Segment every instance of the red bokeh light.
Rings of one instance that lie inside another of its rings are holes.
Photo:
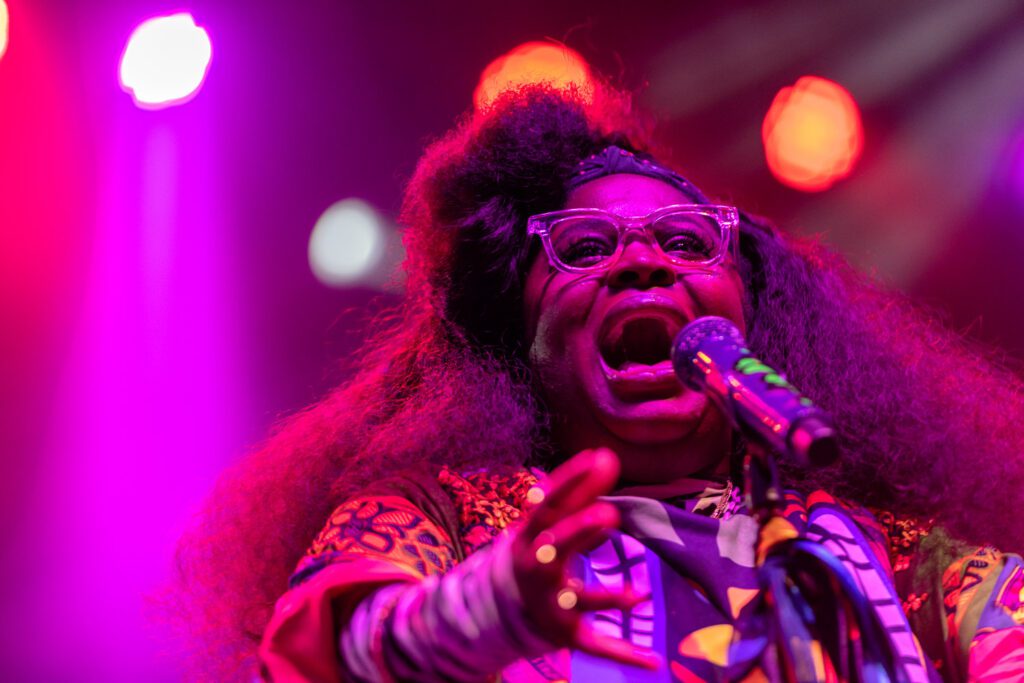
[[[820,77],[806,76],[799,79],[795,85],[779,90],[763,121],[762,134],[767,164],[775,177],[788,186],[805,191],[820,191],[829,188],[837,181],[849,175],[860,156],[863,148],[864,136],[859,110],[850,93],[836,83]]]
[[[583,97],[589,100],[593,92],[590,70],[585,60],[576,52],[560,44],[534,41],[522,44],[491,62],[484,70],[474,94],[474,104],[479,109],[486,108],[500,93],[509,88],[531,83],[547,83],[562,89],[577,88]]]

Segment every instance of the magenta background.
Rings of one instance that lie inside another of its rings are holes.
[[[469,105],[477,76],[492,58],[526,40],[559,37],[627,86],[643,88],[642,102],[663,114],[672,155],[709,193],[767,214],[798,231],[819,232],[858,263],[947,314],[951,324],[1024,358],[1018,274],[1024,250],[1024,11],[1007,2],[821,3],[813,0],[785,3],[683,3],[520,2],[379,3],[312,0],[302,3],[201,1],[185,6],[211,35],[214,60],[203,92],[183,107],[155,112],[139,111],[117,85],[117,61],[128,34],[142,19],[184,7],[177,3],[143,0],[99,3],[9,0],[12,37],[0,67],[0,517],[0,678],[21,681],[173,681],[179,678],[174,660],[160,659],[161,635],[143,618],[144,600],[168,575],[174,541],[220,471],[261,438],[275,418],[315,399],[342,376],[340,361],[360,343],[365,315],[396,299],[361,289],[331,290],[314,281],[305,259],[308,236],[316,217],[333,201],[356,195],[393,218],[402,186],[425,142],[442,132]],[[864,158],[851,179],[822,194],[806,195],[780,186],[763,165],[759,122],[776,91],[805,73],[834,78],[862,102],[867,142]]]

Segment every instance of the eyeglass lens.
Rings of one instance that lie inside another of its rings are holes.
[[[551,225],[550,240],[556,256],[565,265],[576,268],[592,268],[599,267],[616,253],[625,230],[610,218],[595,216],[579,216],[562,219]],[[644,227],[649,239],[669,258],[676,261],[695,263],[710,261],[717,256],[721,248],[723,230],[716,217],[697,214],[687,213],[664,216]]]

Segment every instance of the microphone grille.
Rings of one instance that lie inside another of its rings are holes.
[[[745,346],[745,340],[740,332],[733,322],[724,318],[713,316],[705,316],[694,320],[681,330],[677,336],[674,345],[674,360],[690,363],[695,356],[704,342],[713,340],[726,341],[732,341],[741,346]]]

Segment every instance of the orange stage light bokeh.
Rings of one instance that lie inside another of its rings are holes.
[[[825,190],[851,173],[862,152],[864,140],[863,128],[858,108],[851,94],[836,83],[820,77],[806,76],[799,79],[794,86],[784,88],[776,95],[763,122],[762,133],[767,164],[775,177],[781,182],[793,188],[809,192]]]
[[[535,41],[522,44],[491,62],[484,70],[474,94],[474,102],[477,109],[485,109],[502,91],[530,83],[547,83],[556,88],[565,89],[576,88],[585,99],[589,100],[593,93],[590,69],[585,60],[576,52],[560,44]]]

